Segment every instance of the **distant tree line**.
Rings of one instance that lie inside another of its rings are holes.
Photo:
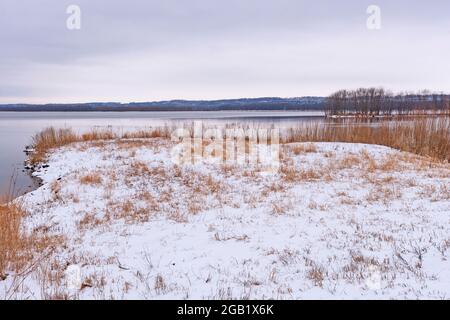
[[[59,104],[34,105],[32,104],[18,104],[0,105],[0,111],[211,111],[234,110],[283,110],[320,111],[324,110],[325,98],[321,97],[303,97],[299,98],[259,98],[239,99],[219,100],[207,101],[203,100],[195,101],[181,100],[149,102],[127,103],[125,104],[112,102],[104,103]]]
[[[340,90],[327,97],[325,104],[325,111],[327,115],[338,115],[371,116],[402,115],[425,114],[450,114],[450,96],[443,94],[434,94],[424,91],[417,93],[405,93],[395,94],[382,88],[360,88],[356,90]]]

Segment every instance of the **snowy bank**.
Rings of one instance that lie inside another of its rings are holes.
[[[39,272],[28,274],[11,298],[150,299],[225,299],[234,298],[267,299],[308,299],[312,298],[359,299],[450,298],[450,167],[382,146],[338,143],[290,144],[282,146],[280,173],[268,174],[255,167],[206,163],[178,166],[171,161],[171,141],[160,139],[76,143],[54,151],[48,158],[48,166],[35,173],[43,182],[43,186],[22,198],[30,214],[27,218],[27,229],[44,228],[49,234],[64,235],[65,243],[44,260]],[[79,271],[80,288],[68,286],[68,269]],[[6,292],[12,281],[10,277],[0,283],[0,294]]]

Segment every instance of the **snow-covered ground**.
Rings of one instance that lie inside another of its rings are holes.
[[[450,165],[436,163],[382,146],[338,143],[290,144],[282,147],[280,173],[259,172],[258,167],[204,163],[177,166],[170,160],[172,142],[161,139],[76,143],[52,152],[48,161],[49,167],[35,173],[43,180],[43,186],[22,198],[30,213],[26,223],[27,227],[66,237],[64,243],[42,261],[39,270],[26,276],[12,298],[149,299],[226,299],[230,298],[271,299],[361,299],[450,298]],[[0,283],[0,294],[4,293],[11,284],[11,277]],[[77,278],[79,269],[81,289],[73,287],[73,277]],[[67,274],[68,269],[76,272]]]

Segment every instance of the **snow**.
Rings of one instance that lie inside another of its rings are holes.
[[[54,150],[48,158],[49,167],[34,173],[43,180],[43,186],[21,198],[30,212],[27,222],[29,230],[44,225],[49,227],[49,233],[65,235],[66,243],[43,262],[52,265],[50,274],[62,274],[71,265],[80,267],[82,290],[66,288],[64,282],[42,283],[38,274],[29,275],[13,298],[46,298],[57,292],[70,298],[91,299],[224,299],[232,298],[273,299],[450,299],[450,166],[394,150],[383,146],[339,143],[314,143],[314,151],[295,153],[294,148],[305,144],[283,145],[283,163],[298,170],[315,170],[318,176],[288,180],[283,173],[268,174],[258,171],[257,167],[235,166],[229,168],[205,161],[177,167],[170,159],[172,143],[161,139],[77,144]],[[101,178],[101,184],[82,184],[79,179],[87,174],[98,174]],[[379,164],[387,163],[394,168],[368,168],[368,158]],[[6,291],[11,277],[0,283],[0,294]],[[352,162],[345,162],[350,155],[359,160]]]

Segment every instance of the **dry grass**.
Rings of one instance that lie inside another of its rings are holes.
[[[20,203],[14,202],[0,202],[0,282],[11,276],[13,279],[11,288],[6,292],[7,296],[14,293],[20,285],[20,280],[27,276],[33,271],[40,267],[47,257],[55,250],[63,246],[65,240],[61,236],[49,234],[49,226],[43,226],[35,229],[29,232],[25,232],[23,226],[23,221],[27,214]]]
[[[102,179],[100,173],[89,173],[91,174],[87,174],[81,177],[80,178],[80,182],[81,184],[90,185],[99,185],[102,183]]]
[[[33,165],[43,161],[48,152],[52,149],[67,145],[76,142],[80,142],[95,141],[99,142],[107,140],[122,139],[132,138],[136,139],[141,138],[170,138],[170,131],[168,127],[144,130],[122,134],[115,133],[111,130],[102,130],[94,129],[89,132],[81,134],[77,134],[71,129],[67,128],[61,129],[57,129],[53,127],[50,127],[43,130],[34,136],[32,140],[32,147],[34,148],[34,152],[30,154],[29,161]]]
[[[29,245],[27,236],[26,238],[21,231],[21,224],[25,213],[20,206],[12,204],[1,204],[0,207],[0,280],[3,280],[6,276],[6,271],[21,270],[25,262],[24,260],[23,253],[24,249]]]
[[[353,154],[348,154],[341,158],[336,161],[337,162],[332,164],[335,166],[336,166],[336,168],[341,170],[346,169],[348,169],[361,165],[362,161],[361,157],[358,156]]]
[[[284,201],[280,199],[276,199],[278,200],[273,201],[270,203],[271,213],[274,215],[282,215],[286,213],[294,208],[292,204],[288,201]]]
[[[313,264],[307,273],[307,278],[311,280],[314,284],[316,286],[321,287],[323,286],[323,282],[325,278],[325,273],[324,268],[320,266],[313,263]]]
[[[295,155],[299,155],[305,153],[313,153],[317,152],[317,147],[312,143],[307,143],[309,144],[304,144],[296,145],[292,147],[292,151]]]
[[[29,160],[33,165],[39,163],[37,162],[42,162],[47,153],[50,149],[59,147],[78,141],[82,141],[82,138],[77,136],[71,129],[57,129],[50,127],[40,132],[34,136],[32,141],[32,145],[35,150],[30,156]]]
[[[90,141],[107,140],[111,140],[116,138],[116,135],[110,130],[102,130],[94,129],[89,132],[85,133],[81,135],[81,140],[84,141]],[[80,137],[75,135],[78,141]]]
[[[397,154],[384,157],[372,156],[367,150],[341,157],[332,152],[322,153],[329,163],[313,164],[312,168],[295,163],[294,159],[284,159],[281,169],[281,175],[274,180],[265,180],[257,175],[257,167],[243,172],[241,167],[227,164],[214,168],[218,171],[212,174],[199,172],[192,169],[161,162],[153,166],[148,163],[134,159],[122,163],[128,166],[103,167],[78,177],[80,183],[86,185],[103,185],[108,204],[106,209],[83,211],[77,223],[78,230],[82,232],[91,229],[97,229],[107,223],[112,223],[118,219],[123,219],[128,223],[142,223],[157,215],[164,213],[171,219],[180,223],[186,223],[191,216],[212,208],[227,206],[232,207],[246,196],[249,207],[257,207],[269,196],[273,196],[264,208],[275,215],[296,214],[293,209],[297,203],[291,201],[294,197],[290,195],[290,189],[298,183],[310,183],[314,181],[326,181],[330,176],[335,179],[358,178],[362,171],[371,179],[369,187],[370,194],[354,195],[350,192],[337,191],[340,203],[350,206],[379,202],[387,204],[402,197],[399,179],[391,173],[401,169],[409,159],[398,159]],[[29,258],[31,238],[20,233],[20,223],[13,219],[0,220],[0,259],[0,273],[16,268],[23,269],[27,264],[23,257]],[[332,270],[325,269],[326,264],[309,263],[306,267],[306,276],[316,286],[323,287],[330,278]],[[418,192],[437,201],[448,200],[450,196],[450,189],[443,183],[440,187],[419,186]],[[306,143],[299,145],[285,145],[284,157],[318,152],[315,143]],[[244,194],[234,195],[226,177],[234,183],[260,183],[257,179],[261,179],[260,194],[251,188]],[[142,141],[133,141],[117,140],[113,142],[105,142],[108,146],[117,144],[117,148],[126,154],[133,149],[146,146]],[[152,277],[151,287],[159,294],[163,294],[172,288],[161,275],[157,274]],[[355,255],[352,259],[352,264],[348,266],[348,275],[375,263]],[[248,241],[248,236],[244,234],[225,234],[216,231],[213,238],[218,241]],[[89,141],[89,139],[114,139],[115,136],[96,132],[63,141]],[[310,199],[307,209],[333,212],[333,203],[324,204]],[[117,186],[125,186],[133,190],[127,197],[118,199],[117,192],[113,192]],[[298,261],[293,253],[289,252],[280,256],[280,260],[284,265]],[[58,181],[50,186],[55,199],[60,196],[61,186]],[[3,225],[11,224],[10,240],[3,240]],[[97,286],[95,278],[87,278],[83,285],[87,287]],[[7,242],[12,243],[24,243],[25,252],[18,245],[3,245]],[[442,251],[446,252],[450,242],[442,244]],[[56,292],[50,295],[54,298],[65,298]],[[432,167],[431,163],[419,162],[426,168]],[[2,261],[12,261],[6,267],[1,265]],[[417,182],[410,180],[407,185],[415,186]],[[160,140],[155,139],[151,146],[157,145]],[[157,134],[150,134],[149,138],[157,138]],[[12,254],[7,252],[4,248],[12,250]],[[104,146],[99,140],[99,149]],[[308,158],[305,154],[301,159]],[[23,211],[18,218],[23,217]],[[51,276],[46,276],[51,281]]]
[[[119,219],[123,219],[128,224],[136,224],[148,222],[151,217],[157,213],[159,209],[159,205],[153,197],[149,194],[142,193],[138,195],[143,199],[138,202],[138,199],[119,201],[112,201],[108,202],[107,207],[102,218],[98,219],[92,214],[88,214],[79,222],[79,226],[82,230],[84,226],[88,227],[108,224]],[[148,201],[142,197],[149,197]]]
[[[377,184],[379,185],[374,185],[367,196],[366,200],[370,203],[377,202],[381,202],[386,205],[388,205],[391,201],[396,200],[401,198],[402,196],[401,190],[395,185],[383,184]]]
[[[434,158],[443,161],[450,161],[450,118],[446,117],[442,118],[418,119],[412,121],[380,122],[373,126],[366,123],[351,122],[347,123],[332,122],[323,124],[311,122],[306,122],[294,128],[287,129],[281,136],[281,143],[304,142],[343,142],[376,144],[388,146],[396,149]],[[76,142],[87,141],[101,141],[117,139],[129,139],[170,138],[172,129],[166,126],[161,128],[156,128],[119,134],[109,130],[94,130],[80,135],[69,129],[57,129],[50,127],[35,135],[32,142],[35,152],[30,155],[30,163],[34,165],[43,161],[49,150]],[[318,151],[313,143],[294,146],[291,151],[296,155]],[[250,136],[245,136],[245,152],[249,151]],[[244,132],[245,124],[240,129]],[[192,128],[186,127],[186,129],[192,131]],[[268,144],[272,143],[269,138]],[[226,153],[222,156],[226,158]],[[140,145],[132,145],[138,147]]]
[[[86,213],[82,219],[78,221],[77,226],[79,230],[84,230],[91,229],[95,227],[97,227],[101,225],[105,222],[104,220],[100,219],[93,213]]]
[[[273,182],[268,185],[266,185],[262,188],[261,195],[264,197],[266,197],[272,194],[277,193],[284,193],[286,190],[286,186],[283,184],[279,182]]]
[[[159,138],[168,138],[171,136],[171,132],[169,127],[166,126],[162,128],[157,128],[149,130],[141,130],[132,132],[128,132],[123,135],[122,138],[127,139],[135,139],[140,138],[138,139]]]
[[[328,179],[328,173],[325,172],[319,169],[314,170],[313,168],[301,169],[288,165],[282,165],[280,169],[281,174],[284,181],[290,183],[303,182],[308,181],[312,181],[322,179]]]
[[[167,291],[167,285],[162,275],[160,274],[158,274],[155,279],[154,285],[154,289],[155,291],[158,295],[163,294]]]
[[[353,122],[345,123],[305,123],[295,128],[290,128],[281,138],[282,143],[305,142],[342,142],[375,144],[387,146],[400,150],[434,158],[443,161],[450,161],[450,117],[445,118],[423,119],[419,119],[408,122],[397,121],[395,122],[380,122],[372,125],[365,123],[357,123]]]
[[[202,203],[201,203],[197,200],[192,200],[187,203],[187,209],[189,214],[194,215],[195,215],[202,211],[203,207]]]

